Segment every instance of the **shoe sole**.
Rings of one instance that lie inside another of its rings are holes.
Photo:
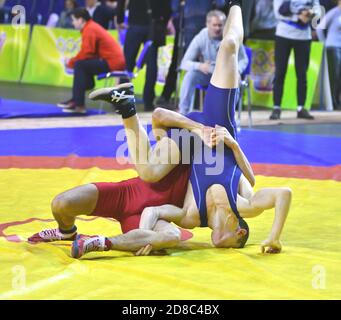
[[[71,106],[64,104],[57,104],[56,106],[60,108],[66,109],[64,108],[68,108]]]
[[[89,99],[96,101],[96,100],[100,100],[103,96],[107,96],[110,92],[114,90],[127,89],[128,89],[134,86],[133,85],[132,83],[125,83],[115,87],[98,89],[94,91],[89,94]]]
[[[70,109],[64,109],[61,111],[65,113],[80,114],[86,114],[87,112],[86,110],[82,111],[77,111]]]

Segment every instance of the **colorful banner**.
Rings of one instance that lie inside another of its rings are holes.
[[[273,97],[272,93],[275,68],[274,57],[274,41],[254,40],[248,40],[246,45],[253,49],[253,57],[251,77],[251,89],[252,105],[268,107],[273,107]],[[314,41],[312,44],[310,59],[310,65],[308,71],[308,87],[307,98],[305,108],[311,109],[316,87],[318,84],[318,78],[323,51],[323,44]],[[294,54],[293,51],[290,57],[286,78],[282,103],[282,109],[297,109],[296,82],[297,84],[295,69]]]
[[[23,28],[14,29],[11,25],[0,25],[0,81],[9,81],[14,82],[19,81],[21,76],[25,61],[29,40],[29,34],[30,28],[28,24]]]
[[[23,77],[22,82],[27,83],[49,85],[67,87],[72,87],[73,76],[73,72],[65,67],[65,59],[73,57],[79,52],[81,44],[81,36],[79,31],[70,29],[50,28],[42,26],[35,26],[33,30],[32,38],[25,70]],[[117,31],[111,31],[112,36],[116,39],[118,38]]]
[[[50,28],[42,26],[35,26],[33,30],[32,38],[25,70],[23,77],[22,82],[26,83],[51,85],[53,86],[72,87],[73,75],[72,70],[66,69],[64,65],[65,59],[75,56],[79,51],[81,44],[81,39],[79,31],[70,29]],[[174,40],[172,35],[167,38],[167,45],[159,49],[159,54],[158,63],[159,69],[158,80],[155,90],[158,95],[161,93],[171,60]],[[135,92],[142,95],[145,81],[146,65],[138,73],[133,82],[135,86]],[[118,80],[115,78],[108,81],[102,80],[96,82],[96,88],[112,85]],[[115,39],[119,38],[116,30],[109,31]]]

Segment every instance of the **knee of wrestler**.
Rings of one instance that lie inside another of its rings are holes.
[[[69,198],[62,194],[60,194],[54,198],[51,204],[52,213],[61,215],[62,214],[66,214],[71,206],[71,201]]]
[[[239,42],[237,38],[231,35],[228,35],[224,37],[221,43],[221,46],[227,51],[232,54],[237,54],[239,49]]]
[[[157,107],[159,108],[156,108],[153,112],[152,116],[153,120],[157,120],[158,122],[162,121],[163,117],[164,118],[166,110],[163,108]]]

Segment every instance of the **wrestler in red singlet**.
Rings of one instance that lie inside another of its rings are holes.
[[[190,173],[190,167],[187,165],[179,165],[160,181],[156,183],[147,183],[139,178],[135,178],[117,183],[95,183],[99,193],[97,204],[95,209],[92,215],[94,216],[114,218],[120,222],[123,234],[134,229],[138,229],[142,212],[147,207],[159,206],[169,204],[179,207],[183,206],[188,184]]]

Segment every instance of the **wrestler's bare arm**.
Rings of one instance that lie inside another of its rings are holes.
[[[153,230],[158,220],[164,220],[170,222],[174,222],[175,224],[179,224],[186,214],[186,211],[182,208],[177,207],[173,205],[165,205],[157,207],[149,207],[145,208],[142,214],[139,227],[140,229],[149,230]]]
[[[225,145],[231,149],[234,155],[236,161],[239,167],[242,171],[244,175],[253,187],[255,184],[255,177],[251,166],[248,160],[239,145],[237,141],[236,141],[225,127],[216,126],[212,134],[212,138],[211,142],[212,146],[214,146],[223,141]]]
[[[236,141],[232,148],[230,149],[232,150],[237,163],[242,172],[247,179],[253,188],[255,185],[255,177],[251,166],[248,160],[237,142]]]
[[[275,208],[275,215],[273,224],[268,239],[262,243],[262,251],[263,253],[268,246],[268,252],[274,253],[281,251],[281,245],[279,240],[290,208],[292,192],[289,188],[266,188],[260,190],[254,194],[250,200],[244,198],[238,195],[237,202],[237,208],[243,218],[250,218],[258,216],[266,210]]]
[[[162,108],[158,108],[153,112],[152,119],[152,124],[153,128],[154,136],[159,140],[167,135],[166,130],[170,128],[175,128],[184,129],[196,134],[200,137],[205,144],[211,147],[210,140],[213,128],[205,126],[203,124],[194,121],[176,112],[168,110]]]
[[[153,129],[161,129],[165,130],[169,128],[175,128],[186,129],[190,131],[198,130],[202,130],[205,126],[204,125],[191,120],[188,118],[174,111],[168,110],[162,108],[158,108],[153,111],[152,119]]]

